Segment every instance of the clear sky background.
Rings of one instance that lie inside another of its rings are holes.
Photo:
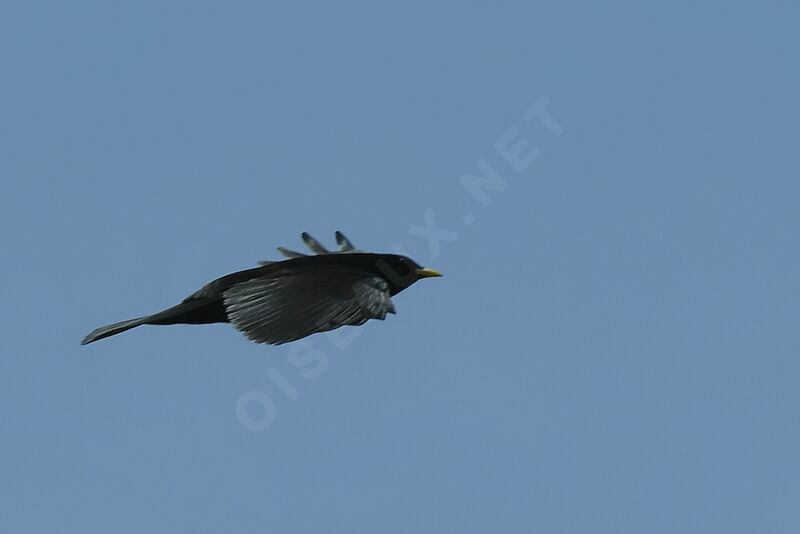
[[[404,4],[390,8],[340,2],[283,6],[257,2],[6,2],[0,10],[0,212],[3,251],[0,320],[0,532],[288,532],[793,533],[800,531],[800,338],[798,326],[798,100],[799,10],[794,2],[672,2],[667,5],[595,2]],[[398,243],[421,263],[443,270],[445,278],[423,281],[395,299],[398,315],[296,346],[328,362],[304,370],[293,365],[290,348],[253,345],[228,325],[146,327],[82,348],[78,342],[96,326],[163,309],[218,276],[276,257],[274,246],[297,247],[304,229],[332,246],[334,230],[342,230],[361,248],[385,252]],[[504,178],[505,191],[487,189],[488,207],[460,183],[482,158]],[[541,155],[518,173],[494,146],[507,132]],[[561,135],[522,114],[543,97]],[[430,209],[442,238],[433,249],[420,230]],[[247,422],[273,423],[263,431],[248,430]]]

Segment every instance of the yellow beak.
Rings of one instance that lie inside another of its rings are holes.
[[[418,277],[420,278],[435,277],[439,277],[444,276],[440,272],[434,269],[425,267],[417,270]]]

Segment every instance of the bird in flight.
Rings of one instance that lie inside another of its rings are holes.
[[[184,299],[181,303],[157,313],[96,328],[82,340],[82,346],[142,325],[230,323],[254,342],[277,345],[297,340],[318,332],[328,331],[347,325],[361,325],[370,319],[384,320],[387,314],[396,312],[391,298],[422,278],[443,276],[437,270],[422,267],[408,257],[394,254],[372,253],[357,250],[343,234],[337,231],[335,235],[340,250],[329,251],[306,232],[300,236],[314,254],[308,255],[281,247],[279,251],[288,258],[281,261],[261,261],[258,267],[233,273],[214,280]]]

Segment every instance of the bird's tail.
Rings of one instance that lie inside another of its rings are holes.
[[[84,338],[81,344],[85,345],[101,339],[115,335],[144,324],[155,325],[190,324],[203,324],[223,322],[229,322],[222,300],[212,296],[211,298],[189,298],[174,306],[157,313],[103,326],[94,330]]]
[[[151,317],[141,317],[137,318],[115,323],[100,327],[91,332],[82,340],[81,345],[85,345],[104,338],[115,335],[146,323]]]

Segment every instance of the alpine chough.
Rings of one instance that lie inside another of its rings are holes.
[[[82,340],[83,345],[147,324],[153,325],[230,323],[254,342],[278,345],[303,338],[314,333],[328,331],[347,325],[360,325],[371,319],[384,320],[387,314],[396,312],[391,298],[422,278],[442,276],[437,270],[422,267],[410,258],[401,255],[364,252],[356,249],[340,231],[335,234],[340,251],[329,251],[305,231],[301,238],[315,255],[308,255],[278,246],[279,251],[289,259],[259,262],[259,267],[233,273],[210,282],[175,306],[154,314],[112,324],[95,329]]]

